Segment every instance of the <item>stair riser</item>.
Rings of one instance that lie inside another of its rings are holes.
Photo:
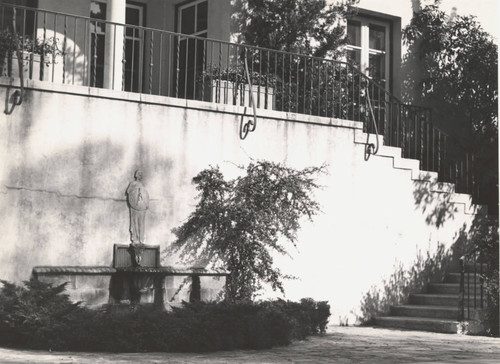
[[[449,306],[459,305],[458,304],[459,300],[458,299],[458,294],[457,297],[445,298],[439,297],[425,296],[427,297],[415,296],[410,296],[410,304],[425,305]]]
[[[428,293],[445,294],[459,294],[460,287],[459,284],[453,285],[430,284],[428,287]]]
[[[457,319],[458,315],[458,304],[456,309],[429,309],[424,306],[417,308],[401,306],[391,308],[391,313],[396,316],[417,317],[437,318],[450,319]]]
[[[425,296],[415,296],[411,295],[410,298],[410,304],[421,305],[449,306],[458,306],[459,302],[459,296],[447,298],[439,297]],[[469,302],[472,305],[474,305],[474,299],[472,294],[470,298],[464,297],[465,302]],[[476,299],[476,305],[480,307],[481,300],[479,296]],[[482,302],[485,302],[484,297]]]
[[[384,319],[379,317],[376,321],[376,325],[381,327],[394,328],[404,329],[411,330],[418,330],[431,332],[444,333],[457,333],[457,323],[449,322],[451,323],[446,323],[438,322],[434,323],[424,322],[419,322],[397,321],[398,322],[382,320]]]
[[[443,283],[460,283],[461,277],[462,276],[458,273],[454,273],[450,274],[446,274]],[[472,286],[474,283],[474,276],[476,279],[476,284],[478,287],[481,281],[481,278],[479,274],[473,275],[475,274],[469,274],[468,276],[464,274],[464,281],[466,285],[468,281]]]
[[[454,294],[459,295],[460,286],[459,284],[447,285],[430,284],[428,287],[428,293],[435,294]],[[466,295],[470,290],[470,295],[473,296],[474,294],[474,285],[472,284],[468,288],[466,283],[463,288]],[[480,297],[480,286],[476,284],[476,295]],[[483,295],[485,295],[485,292],[483,288]]]

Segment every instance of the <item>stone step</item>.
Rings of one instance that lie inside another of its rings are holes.
[[[410,294],[410,304],[415,305],[445,306],[454,306],[459,304],[459,294]],[[472,292],[470,296],[465,295],[464,299],[467,303],[467,299],[472,306],[474,303],[474,296]],[[480,294],[476,294],[476,305],[480,305],[481,301]],[[485,300],[485,295],[483,295],[483,303]]]
[[[428,286],[428,293],[445,294],[459,294],[460,288],[460,287],[459,283],[430,283]]]
[[[411,305],[391,306],[391,315],[396,316],[415,317],[438,318],[456,320],[458,317],[458,302],[457,305],[452,306],[418,305]]]
[[[375,320],[375,325],[380,327],[393,328],[412,330],[419,330],[431,332],[446,333],[457,333],[457,329],[459,324],[456,320],[439,319],[433,318],[411,317],[400,317],[389,316],[385,317],[377,317]]]
[[[443,283],[460,283],[461,275],[461,273],[447,273],[443,279]],[[474,283],[474,276],[478,287],[481,279],[481,276],[478,271],[478,273],[477,274],[471,273],[465,273],[464,276],[464,282],[466,285],[468,281],[472,286]]]
[[[428,293],[433,294],[459,294],[460,287],[460,283],[432,283],[428,285]],[[472,284],[468,287],[466,283],[464,286],[464,291],[466,295],[469,290],[472,295],[474,291],[474,285]],[[476,285],[476,292],[479,292],[479,285]]]
[[[475,266],[476,272],[479,273],[482,265],[482,271],[484,274],[487,270],[488,266],[486,263],[476,263]],[[468,272],[474,272],[474,265],[473,263],[469,263],[465,265]],[[452,273],[459,273],[457,272],[449,272]]]
[[[459,299],[459,294],[410,294],[410,298],[409,303],[415,305],[424,305],[445,306],[451,306],[458,305]]]

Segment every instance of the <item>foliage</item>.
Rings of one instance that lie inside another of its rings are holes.
[[[61,52],[58,45],[58,39],[54,37],[40,38],[34,39],[29,35],[24,36],[18,35],[6,30],[0,30],[0,53],[4,58],[6,54],[15,52],[18,49],[22,51],[25,51],[44,56],[54,55],[58,56]]]
[[[334,57],[339,55],[339,47],[346,43],[345,28],[340,22],[354,13],[354,6],[359,0],[342,1],[338,4],[328,4],[326,0],[233,0],[234,11],[232,21],[239,35],[239,42],[261,47],[322,57],[329,55]]]
[[[403,97],[404,101],[429,107],[434,110],[434,120],[441,129],[455,137],[464,145],[474,151],[476,158],[475,169],[476,181],[483,196],[481,203],[489,203],[490,211],[496,214],[498,197],[498,148],[498,74],[497,47],[473,16],[455,16],[450,18],[435,5],[430,5],[415,13],[411,22],[403,31],[403,39],[408,48],[402,67],[405,73],[405,80],[403,84]]]
[[[451,112],[453,117],[466,118],[474,131],[485,133],[497,130],[497,48],[490,37],[472,16],[456,16],[450,20],[436,5],[427,6],[415,15],[410,24],[404,30],[404,41],[409,48],[404,61],[409,67],[414,68],[420,64],[421,81],[414,79],[415,74],[407,74],[415,82],[412,86],[417,86],[416,102],[422,102],[436,109],[444,116]]]
[[[212,80],[214,82],[218,81],[218,80],[231,82],[235,84],[247,84],[247,78],[246,73],[243,67],[238,68],[235,66],[223,67],[223,68],[211,65],[209,66],[203,71],[202,76],[206,81]],[[259,86],[275,87],[276,83],[276,76],[271,74],[262,74],[256,71],[252,72],[250,70],[249,75],[253,86]]]
[[[25,282],[26,287],[21,287],[5,282],[0,294],[0,345],[39,349],[93,351],[130,352],[158,351],[169,352],[197,352],[240,349],[259,349],[288,344],[291,340],[302,339],[312,334],[324,332],[326,323],[330,314],[328,303],[304,299],[300,303],[285,301],[273,301],[231,304],[227,302],[213,303],[186,303],[181,307],[175,308],[170,312],[140,308],[135,311],[128,310],[124,312],[110,309],[97,311],[81,308],[69,302],[67,296],[61,293],[65,286],[54,287],[35,281]]]
[[[192,181],[200,192],[198,203],[195,210],[181,226],[173,230],[177,238],[170,248],[174,252],[180,252],[183,259],[198,261],[202,260],[217,265],[222,265],[230,272],[226,287],[228,299],[235,301],[251,300],[262,287],[263,282],[270,284],[273,289],[283,291],[282,280],[289,277],[273,266],[273,252],[287,256],[286,241],[296,247],[297,233],[302,217],[312,218],[318,211],[319,205],[313,198],[312,191],[318,187],[313,178],[318,174],[324,171],[325,167],[314,167],[296,170],[278,163],[259,161],[248,164],[245,175],[232,180],[225,180],[218,167],[211,167],[200,172]]]
[[[340,118],[355,118],[360,121],[364,120],[365,114],[363,107],[366,103],[366,95],[360,91],[357,98],[352,97],[353,90],[361,90],[367,81],[351,65],[328,62],[313,61],[306,57],[288,57],[284,59],[274,54],[271,61],[260,66],[256,63],[254,68],[260,71],[249,72],[253,87],[260,86],[261,94],[273,94],[276,110]],[[215,67],[208,67],[200,77],[200,85],[197,89],[202,90],[201,81],[202,77],[207,85],[212,81],[212,85],[217,85],[220,95],[224,95],[227,88],[231,89],[232,101],[235,105],[248,96],[243,85],[247,84],[246,74],[243,67],[230,66],[225,68]],[[268,69],[268,63],[272,66]]]
[[[1,281],[3,285],[0,295],[0,342],[7,345],[19,345],[24,346],[28,344],[35,348],[39,348],[39,342],[36,338],[46,336],[48,332],[55,328],[54,324],[59,320],[62,325],[66,324],[64,318],[79,309],[78,305],[70,302],[67,295],[61,294],[65,288],[65,284],[55,287],[35,280],[25,281],[25,287],[20,287],[4,281]],[[57,338],[50,339],[51,345],[56,345]]]

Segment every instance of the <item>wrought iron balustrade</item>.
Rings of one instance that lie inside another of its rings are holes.
[[[459,315],[458,320],[460,321],[477,320],[477,310],[485,308],[486,294],[484,282],[487,269],[484,258],[481,251],[475,250],[461,257],[460,262],[460,269],[461,273],[460,278],[459,301]]]
[[[431,110],[403,103],[351,64],[344,62],[232,43],[144,27],[115,23],[104,20],[0,3],[0,59],[3,75],[14,76],[16,63],[14,48],[22,49],[24,78],[74,85],[103,88],[250,107],[251,95],[259,108],[364,122],[365,132],[374,133],[374,122],[386,145],[400,147],[404,158],[418,159],[422,170],[439,172],[440,180],[455,183],[457,192],[466,192],[478,197],[479,193],[474,175],[474,157],[433,124]],[[245,58],[249,69],[250,83],[245,72]]]

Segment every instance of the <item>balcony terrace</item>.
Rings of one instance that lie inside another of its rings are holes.
[[[24,80],[36,80],[61,84],[113,90],[253,108],[255,116],[255,108],[362,122],[366,132],[382,136],[384,145],[402,148],[402,158],[418,159],[422,170],[438,172],[440,181],[455,183],[457,192],[471,193],[477,201],[479,193],[474,171],[474,156],[466,151],[446,134],[433,125],[431,110],[403,103],[350,63],[238,44],[144,27],[130,25],[38,9],[2,4],[0,8],[0,60],[2,75],[20,79],[22,97]],[[255,126],[255,120],[240,129],[240,137],[244,138]],[[377,146],[367,145],[367,156],[376,152]]]

